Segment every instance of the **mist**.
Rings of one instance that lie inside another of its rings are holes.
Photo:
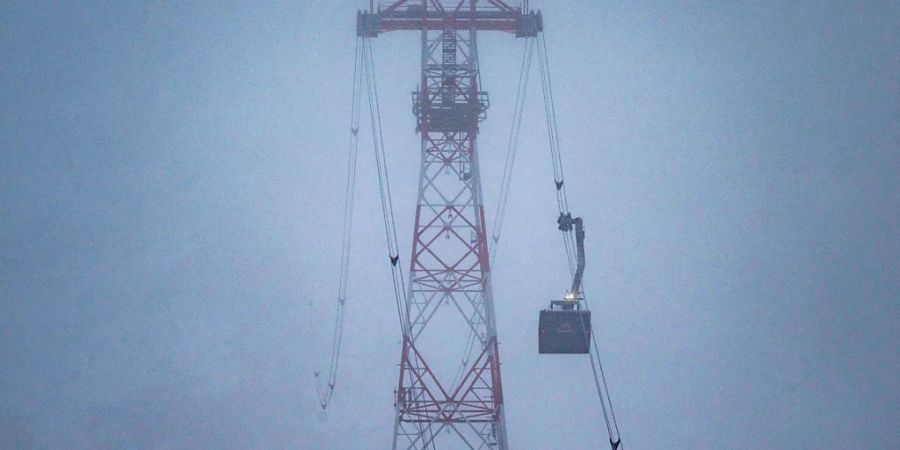
[[[394,304],[367,114],[363,114],[342,360],[333,402],[322,412],[316,397],[316,371],[327,370],[337,292],[357,12],[369,2],[95,2],[6,2],[0,5],[0,422],[0,448],[272,448],[335,449],[386,448],[391,445],[401,334]],[[626,449],[747,448],[900,448],[900,8],[896,2],[567,2],[531,1],[531,8],[542,9],[571,211],[585,219],[587,239],[586,291],[591,300],[593,325]],[[553,177],[536,62],[531,75],[509,205],[492,275],[510,448],[605,448],[607,436],[586,357],[548,357],[537,353],[537,313],[571,283],[557,226]],[[397,32],[372,39],[402,261],[409,257],[419,164],[419,143],[409,97],[419,81],[419,34]],[[482,85],[492,96],[478,146],[488,225],[494,221],[524,42],[504,33],[481,33],[478,40]]]

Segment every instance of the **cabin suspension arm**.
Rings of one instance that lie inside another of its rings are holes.
[[[585,267],[585,260],[584,239],[585,235],[583,227],[583,222],[582,218],[578,217],[573,218],[570,212],[565,214],[561,214],[557,221],[559,229],[564,232],[575,230],[576,248],[576,254],[577,264],[574,276],[570,293],[577,301],[580,291]]]

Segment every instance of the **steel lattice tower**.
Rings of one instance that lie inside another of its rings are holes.
[[[413,94],[413,108],[421,141],[421,162],[406,302],[399,379],[395,402],[394,448],[434,448],[437,443],[454,442],[450,448],[507,448],[500,365],[494,314],[484,210],[476,140],[480,121],[484,119],[489,102],[487,92],[480,90],[476,33],[485,30],[504,31],[520,37],[534,37],[543,28],[540,14],[496,0],[400,0],[358,14],[357,33],[362,38],[376,37],[381,32],[404,30],[421,32],[421,84]],[[472,358],[451,377],[459,360],[431,357],[445,348],[465,344],[468,333]]]

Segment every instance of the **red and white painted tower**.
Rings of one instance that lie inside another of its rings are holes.
[[[407,293],[401,320],[403,339],[396,401],[393,448],[429,449],[451,441],[450,448],[507,448],[503,398],[481,182],[478,163],[477,132],[489,105],[487,93],[480,89],[476,35],[480,31],[502,31],[521,37],[535,37],[542,29],[541,15],[521,7],[512,7],[499,0],[398,0],[384,6],[371,5],[368,11],[358,13],[357,34],[362,38],[372,38],[383,32],[403,30],[420,32],[421,43],[421,84],[413,94],[413,108],[421,141],[421,162]],[[464,364],[442,356],[452,347],[465,348]]]

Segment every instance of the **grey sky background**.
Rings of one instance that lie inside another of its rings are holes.
[[[381,224],[370,135],[362,135],[344,354],[333,406],[319,413],[312,371],[327,368],[338,270],[356,11],[367,1],[151,2],[4,2],[0,7],[0,377],[0,448],[382,448],[389,447],[400,345]],[[531,2],[543,11],[572,211],[586,219],[588,247],[586,287],[623,437],[628,449],[747,448],[900,448],[900,8],[896,2],[543,2]],[[607,439],[586,359],[537,355],[537,312],[568,285],[564,254],[555,225],[552,173],[534,66],[510,202],[493,277],[510,439],[513,448],[598,448]],[[408,99],[418,80],[418,42],[414,34],[387,34],[374,42],[387,150],[404,261],[408,256],[418,163],[418,141]],[[523,43],[500,33],[479,36],[483,83],[493,101],[479,138],[488,220],[492,224]]]

